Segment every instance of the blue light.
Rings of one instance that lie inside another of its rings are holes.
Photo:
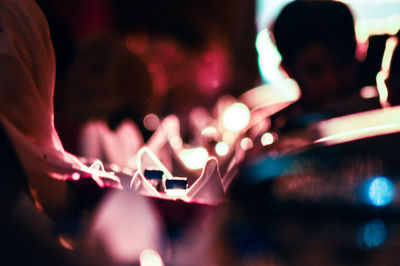
[[[388,179],[384,177],[375,177],[369,185],[368,190],[368,196],[371,203],[376,206],[383,206],[388,204],[392,202],[394,198],[395,194],[395,188],[392,182]]]
[[[369,249],[382,245],[385,241],[387,237],[387,231],[385,225],[382,220],[378,219],[371,221],[366,224],[360,229],[359,234],[359,244],[361,248],[365,248]]]

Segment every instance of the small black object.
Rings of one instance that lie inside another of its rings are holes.
[[[146,179],[157,180],[162,180],[162,178],[164,174],[164,172],[160,170],[149,170],[145,169],[144,174],[144,175]]]
[[[186,189],[187,187],[187,178],[185,177],[176,177],[172,179],[167,179],[165,182],[166,189]]]

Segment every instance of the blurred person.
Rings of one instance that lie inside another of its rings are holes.
[[[393,106],[398,105],[400,105],[400,47],[399,43],[400,35],[400,30],[396,35],[397,41],[397,45],[393,53],[390,66],[389,75],[389,76],[386,83],[388,91],[388,99],[389,103]]]
[[[294,127],[303,127],[312,122],[338,116],[362,111],[379,107],[378,102],[373,99],[369,101],[360,98],[360,83],[358,75],[358,63],[356,59],[356,40],[353,15],[347,5],[341,2],[331,1],[315,1],[297,0],[286,5],[280,13],[272,26],[273,38],[282,58],[281,68],[299,84],[302,94],[299,101],[284,111],[287,128]]]
[[[387,40],[390,36],[389,34],[382,34],[380,35],[373,35],[368,38],[368,46],[367,53],[365,59],[361,62],[360,69],[361,74],[360,78],[363,86],[376,86],[376,74],[380,71],[382,60],[383,55],[385,48],[385,44]]]

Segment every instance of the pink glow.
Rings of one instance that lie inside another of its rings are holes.
[[[379,95],[376,87],[374,86],[366,86],[361,89],[360,94],[362,98],[367,99],[371,98],[376,97]]]
[[[76,181],[78,181],[80,178],[80,174],[78,172],[74,172],[72,175],[72,179]]]
[[[141,196],[131,191],[118,191],[107,196],[101,203],[94,216],[93,224],[90,231],[90,234],[94,242],[101,243],[108,255],[115,261],[117,265],[130,265],[140,259],[143,250],[160,250],[160,244],[162,237],[162,233],[160,220],[147,198]]]

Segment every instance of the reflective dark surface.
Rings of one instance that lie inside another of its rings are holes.
[[[245,262],[249,260],[258,263],[301,265],[341,264],[384,265],[400,263],[400,256],[396,251],[400,243],[399,209],[400,143],[400,132],[394,130],[386,134],[376,134],[368,137],[348,139],[343,143],[321,142],[310,142],[297,149],[282,152],[272,149],[248,161],[229,192],[233,202],[226,219],[227,226],[219,233],[229,239],[231,253],[240,261]]]

